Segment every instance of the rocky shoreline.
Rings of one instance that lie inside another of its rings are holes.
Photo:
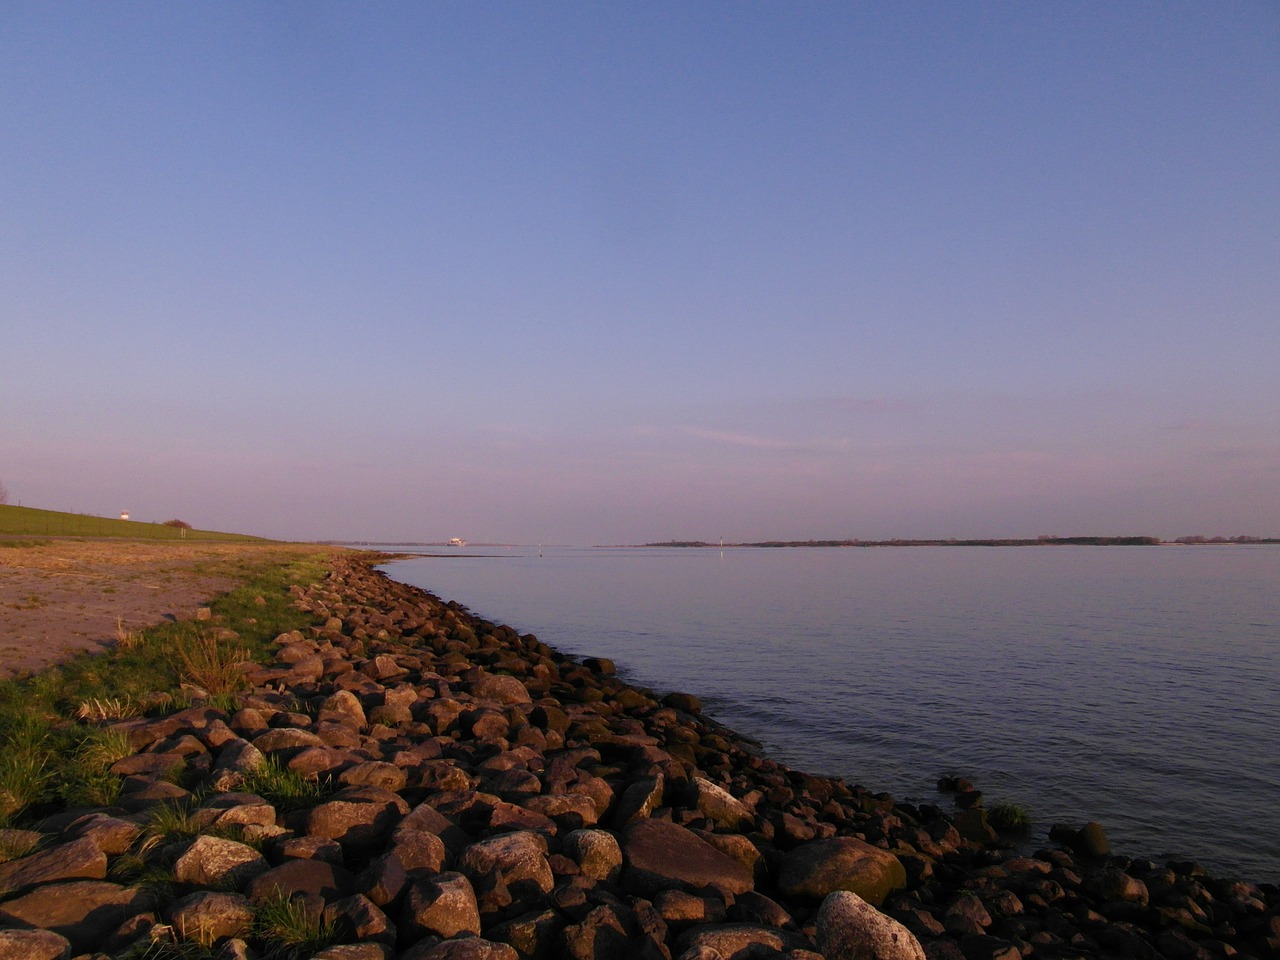
[[[114,808],[65,810],[20,830],[0,831],[0,846],[31,851],[0,863],[0,959],[37,960],[83,956],[451,960],[541,958],[736,960],[751,958],[931,958],[935,960],[1094,957],[1188,960],[1280,956],[1280,888],[1219,879],[1190,862],[1161,863],[1110,856],[1096,827],[1055,834],[1062,847],[1021,856],[1001,848],[982,811],[897,803],[887,795],[789,769],[763,755],[758,745],[702,715],[696,696],[661,696],[618,680],[608,660],[566,658],[536,638],[487,621],[373,570],[370,558],[339,556],[325,582],[291,590],[316,625],[278,637],[274,662],[239,666],[253,687],[228,710],[201,703],[168,716],[115,722],[134,752],[112,766],[124,787]],[[264,790],[263,770],[326,787],[302,797]],[[264,911],[288,912],[307,932],[291,940],[263,932]]]

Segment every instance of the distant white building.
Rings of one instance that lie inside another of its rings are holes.
[[[124,521],[128,521],[130,517],[129,511],[125,510],[127,511],[122,511],[120,515],[120,519]]]
[[[467,541],[463,539],[455,537],[450,539],[447,544],[448,546],[459,547],[463,547],[467,545]]]

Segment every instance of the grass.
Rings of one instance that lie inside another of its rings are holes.
[[[91,537],[108,537],[151,540],[204,540],[252,542],[269,542],[262,538],[245,535],[201,530],[183,530],[160,523],[131,521],[0,504],[0,536],[30,537],[36,536]]]
[[[236,665],[252,658],[250,652],[244,647],[231,645],[211,635],[196,631],[193,635],[181,638],[174,648],[174,667],[178,674],[180,683],[190,684],[213,696],[237,692],[248,688],[249,682]]]
[[[240,790],[261,796],[283,813],[314,806],[331,792],[328,785],[283,765],[276,759],[268,757],[263,765],[245,773]]]
[[[114,748],[99,736],[97,723],[123,711],[171,712],[188,704],[192,698],[181,686],[197,677],[207,683],[232,687],[238,681],[222,669],[239,658],[266,662],[278,634],[310,625],[313,618],[293,607],[289,585],[318,582],[328,570],[328,550],[319,549],[282,556],[276,551],[242,558],[229,574],[241,584],[209,604],[217,623],[233,625],[239,635],[233,646],[213,644],[194,636],[192,623],[167,623],[132,634],[128,643],[94,656],[83,655],[29,677],[0,681],[0,827],[82,803],[98,803],[112,794],[114,778],[99,761]],[[234,705],[234,689],[210,690],[221,709]]]
[[[255,916],[254,935],[263,945],[265,957],[269,960],[303,960],[337,940],[336,925],[307,909],[304,901],[278,895],[261,903]]]

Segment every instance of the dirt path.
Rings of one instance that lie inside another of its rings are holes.
[[[114,642],[120,630],[133,631],[169,618],[187,619],[218,594],[235,586],[246,563],[279,556],[280,560],[317,549],[309,545],[89,540],[0,541],[0,677],[32,673],[78,651],[99,649]]]

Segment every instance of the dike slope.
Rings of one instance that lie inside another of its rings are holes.
[[[1076,846],[1018,857],[998,848],[980,810],[952,813],[792,770],[763,756],[757,745],[703,715],[691,694],[658,695],[620,682],[608,660],[566,658],[536,638],[487,621],[373,570],[369,558],[339,557],[325,581],[292,592],[316,626],[279,636],[272,663],[240,665],[252,688],[226,710],[200,704],[172,715],[114,723],[135,751],[111,768],[125,780],[117,807],[63,812],[21,830],[0,831],[0,846],[39,843],[0,866],[0,957],[40,960],[69,956],[323,958],[327,960],[581,958],[911,958],[1011,960],[1018,957],[1257,958],[1280,955],[1280,890],[1211,878],[1192,863],[1164,864],[1107,856],[1091,830],[1069,838]]]

